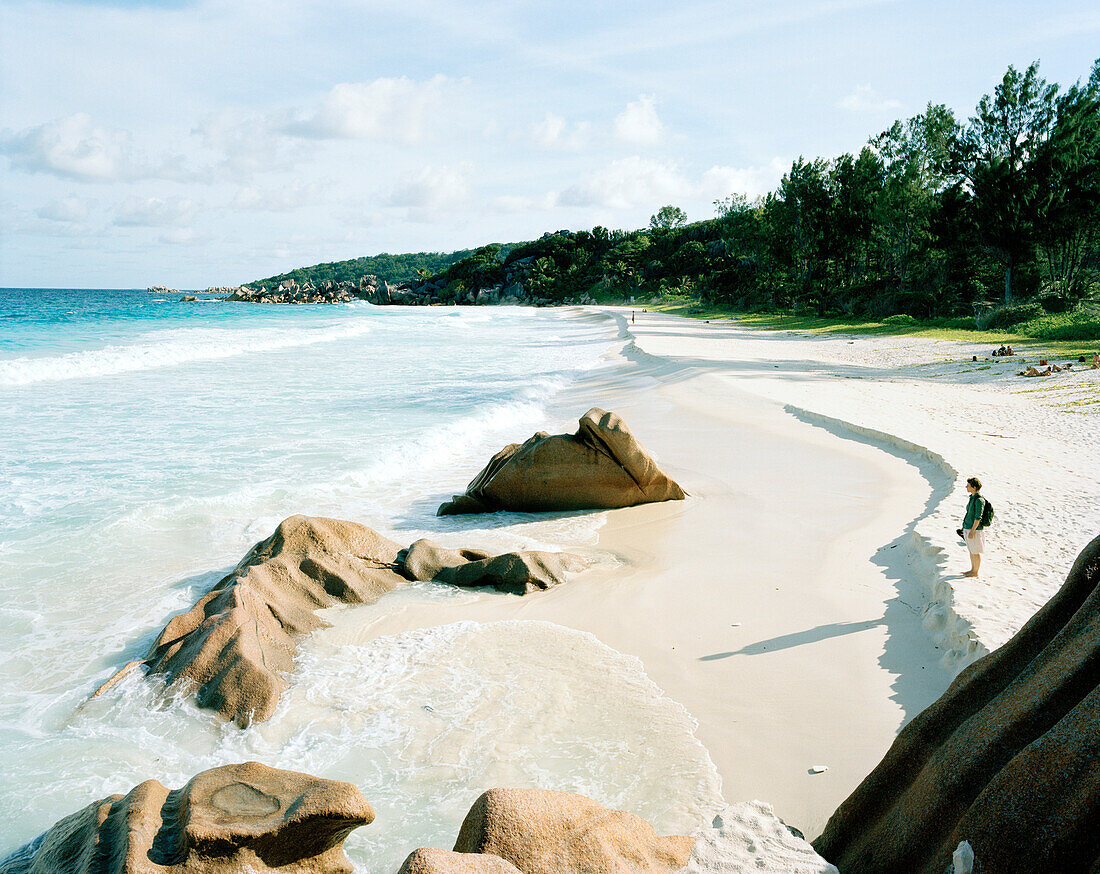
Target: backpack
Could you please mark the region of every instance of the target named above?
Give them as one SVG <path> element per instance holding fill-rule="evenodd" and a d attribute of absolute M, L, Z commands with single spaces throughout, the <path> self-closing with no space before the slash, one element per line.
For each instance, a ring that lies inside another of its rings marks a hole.
<path fill-rule="evenodd" d="M 993 521 L 995 513 L 992 503 L 988 499 L 984 499 L 984 506 L 980 520 L 980 527 L 983 528 L 988 527 Z"/>

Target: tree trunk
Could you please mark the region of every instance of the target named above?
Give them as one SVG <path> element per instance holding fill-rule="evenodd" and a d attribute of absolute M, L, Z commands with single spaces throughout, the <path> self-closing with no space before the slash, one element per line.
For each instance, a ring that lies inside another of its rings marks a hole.
<path fill-rule="evenodd" d="M 1009 306 L 1012 302 L 1012 284 L 1011 280 L 1012 276 L 1012 259 L 1010 257 L 1006 265 L 1005 272 L 1005 283 L 1004 287 L 1005 291 L 1005 304 Z"/>

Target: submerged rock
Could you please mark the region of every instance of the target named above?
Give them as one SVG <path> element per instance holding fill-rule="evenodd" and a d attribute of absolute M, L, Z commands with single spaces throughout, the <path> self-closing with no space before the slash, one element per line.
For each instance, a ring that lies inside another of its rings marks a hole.
<path fill-rule="evenodd" d="M 356 786 L 251 762 L 214 768 L 196 775 L 184 788 L 170 791 L 153 779 L 140 784 L 126 795 L 111 795 L 59 821 L 48 831 L 0 863 L 2 874 L 177 874 L 193 871 L 208 874 L 263 874 L 267 872 L 350 874 L 352 868 L 341 845 L 351 831 L 374 820 L 374 811 Z"/>
<path fill-rule="evenodd" d="M 540 590 L 544 590 L 565 581 L 567 573 L 582 570 L 588 563 L 573 554 L 536 551 L 513 552 L 494 556 L 478 550 L 449 550 L 425 539 L 415 542 L 398 557 L 405 574 L 415 580 L 429 580 L 464 587 L 491 586 L 500 591 L 521 595 Z"/>
<path fill-rule="evenodd" d="M 618 415 L 594 407 L 580 418 L 577 434 L 553 436 L 540 431 L 522 444 L 511 444 L 498 452 L 468 486 L 466 492 L 439 506 L 438 515 L 491 512 L 505 510 L 524 512 L 616 508 L 644 503 L 684 499 L 685 492 L 661 470 Z"/>
<path fill-rule="evenodd" d="M 1100 869 L 1100 643 L 1100 540 L 1098 536 L 1080 553 L 1060 591 L 1005 645 L 966 668 L 936 702 L 915 717 L 901 732 L 883 760 L 836 811 L 813 847 L 842 871 L 940 874 L 952 868 L 953 855 L 964 840 L 971 847 L 977 870 L 1007 874 L 1041 871 L 1094 871 Z"/>
<path fill-rule="evenodd" d="M 188 611 L 172 619 L 159 636 L 143 663 L 152 672 L 162 674 L 168 683 L 181 682 L 196 689 L 197 705 L 213 710 L 242 726 L 269 718 L 287 684 L 283 675 L 292 669 L 297 637 L 326 624 L 313 611 L 341 603 L 370 603 L 405 581 L 395 568 L 400 546 L 367 527 L 346 521 L 298 516 L 287 518 L 268 539 L 257 544 L 232 571 Z M 132 662 L 96 692 L 97 696 L 136 665 Z"/>
<path fill-rule="evenodd" d="M 478 798 L 463 822 L 454 849 L 456 853 L 484 853 L 501 857 L 526 874 L 600 874 L 604 872 L 675 872 L 688 863 L 694 839 L 684 836 L 659 836 L 646 821 L 630 813 L 607 808 L 582 795 L 544 790 L 499 788 L 487 791 Z"/>

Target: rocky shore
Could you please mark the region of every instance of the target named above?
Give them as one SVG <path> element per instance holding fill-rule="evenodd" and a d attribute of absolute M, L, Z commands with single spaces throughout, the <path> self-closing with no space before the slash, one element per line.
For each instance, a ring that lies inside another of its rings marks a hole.
<path fill-rule="evenodd" d="M 356 300 L 364 300 L 376 305 L 433 306 L 454 305 L 506 305 L 551 306 L 562 302 L 539 296 L 531 291 L 528 276 L 531 259 L 522 259 L 510 265 L 501 284 L 481 288 L 467 288 L 439 279 L 418 280 L 392 284 L 372 274 L 363 275 L 356 281 L 326 281 L 317 285 L 286 280 L 273 287 L 261 286 L 244 286 L 228 288 L 208 289 L 210 293 L 226 294 L 225 300 L 236 302 L 301 304 L 344 303 Z M 563 302 L 569 304 L 596 303 L 586 294 Z"/>

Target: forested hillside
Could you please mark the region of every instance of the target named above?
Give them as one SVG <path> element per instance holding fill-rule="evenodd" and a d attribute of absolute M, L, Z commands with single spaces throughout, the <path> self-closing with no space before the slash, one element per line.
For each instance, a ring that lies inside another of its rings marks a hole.
<path fill-rule="evenodd" d="M 716 218 L 691 223 L 677 206 L 661 207 L 644 230 L 560 231 L 507 249 L 494 245 L 451 255 L 382 256 L 294 271 L 313 278 L 356 278 L 365 271 L 384 275 L 381 259 L 394 263 L 386 278 L 412 278 L 420 269 L 430 272 L 432 295 L 442 303 L 463 300 L 479 290 L 521 286 L 529 298 L 561 302 L 582 297 L 674 295 L 744 311 L 863 316 L 958 317 L 993 328 L 1043 318 L 1051 340 L 1100 338 L 1100 59 L 1088 78 L 1065 88 L 1044 82 L 1035 63 L 1022 72 L 1010 67 L 992 94 L 982 97 L 970 118 L 960 121 L 947 106 L 929 104 L 923 112 L 873 136 L 857 154 L 795 160 L 775 191 L 753 201 L 737 194 L 715 203 Z"/>
<path fill-rule="evenodd" d="M 382 253 L 378 255 L 297 268 L 289 272 L 248 283 L 252 287 L 276 287 L 281 281 L 292 280 L 301 285 L 309 282 L 316 286 L 325 281 L 357 281 L 362 275 L 373 274 L 390 283 L 395 283 L 415 279 L 419 276 L 435 274 L 444 270 L 450 265 L 470 255 L 475 250 L 461 250 L 451 253 L 423 253 L 397 254 Z"/>

